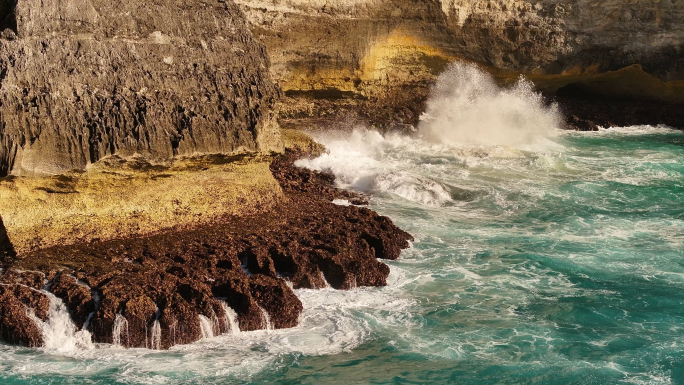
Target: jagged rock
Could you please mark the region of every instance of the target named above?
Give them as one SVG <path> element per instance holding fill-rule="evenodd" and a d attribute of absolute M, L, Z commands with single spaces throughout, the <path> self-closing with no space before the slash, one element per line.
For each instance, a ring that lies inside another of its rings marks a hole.
<path fill-rule="evenodd" d="M 82 284 L 78 284 L 77 280 L 73 277 L 62 273 L 57 276 L 50 284 L 50 291 L 58 297 L 62 299 L 65 304 L 70 311 L 73 320 L 77 328 L 81 328 L 90 314 L 95 310 L 95 302 L 91 293 L 91 290 Z"/>
<path fill-rule="evenodd" d="M 154 161 L 167 160 L 175 156 L 203 153 L 224 153 L 280 150 L 279 134 L 270 109 L 279 93 L 268 75 L 268 60 L 264 47 L 253 38 L 238 7 L 231 1 L 204 1 L 165 0 L 156 2 L 90 0 L 72 1 L 46 0 L 38 3 L 26 0 L 11 1 L 1 0 L 0 5 L 0 27 L 9 28 L 0 41 L 0 176 L 27 172 L 54 173 L 81 168 L 111 154 L 125 156 L 140 154 Z"/>
<path fill-rule="evenodd" d="M 49 300 L 45 295 L 36 290 L 20 284 L 14 283 L 2 283 L 0 286 L 0 338 L 10 343 L 33 347 L 41 346 L 43 342 L 42 332 L 28 314 L 31 312 L 42 321 L 47 320 L 49 307 Z"/>

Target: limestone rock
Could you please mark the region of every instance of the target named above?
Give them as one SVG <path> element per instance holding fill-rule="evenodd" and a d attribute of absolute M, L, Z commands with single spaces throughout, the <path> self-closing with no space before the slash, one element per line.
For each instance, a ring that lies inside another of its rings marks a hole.
<path fill-rule="evenodd" d="M 473 61 L 488 69 L 503 83 L 515 81 L 522 73 L 552 97 L 559 88 L 576 83 L 592 84 L 597 96 L 606 99 L 628 98 L 682 104 L 684 100 L 684 4 L 680 1 L 623 0 L 495 0 L 487 1 L 465 0 L 346 0 L 333 3 L 319 0 L 235 0 L 245 12 L 255 34 L 267 47 L 272 60 L 272 72 L 287 96 L 281 107 L 281 118 L 295 120 L 310 119 L 304 124 L 316 124 L 315 119 L 346 120 L 352 125 L 360 119 L 382 128 L 406 129 L 417 123 L 432 83 L 452 60 Z M 640 65 L 644 72 L 617 76 L 611 73 L 632 65 Z M 650 110 L 629 121 L 634 125 L 660 113 Z"/>
<path fill-rule="evenodd" d="M 269 76 L 266 49 L 253 38 L 238 7 L 231 1 L 194 0 L 119 1 L 93 0 L 71 1 L 48 0 L 39 2 L 1 0 L 0 5 L 0 25 L 7 28 L 0 38 L 0 175 L 27 173 L 57 173 L 72 169 L 81 169 L 108 155 L 128 156 L 139 153 L 153 161 L 166 160 L 180 155 L 280 150 L 281 144 L 271 108 L 279 92 Z"/>

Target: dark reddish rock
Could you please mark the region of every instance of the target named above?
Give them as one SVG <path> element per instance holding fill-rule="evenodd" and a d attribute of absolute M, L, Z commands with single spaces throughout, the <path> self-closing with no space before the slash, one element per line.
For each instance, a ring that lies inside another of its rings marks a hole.
<path fill-rule="evenodd" d="M 0 338 L 4 341 L 11 343 L 32 347 L 37 347 L 42 345 L 43 341 L 42 332 L 30 317 L 28 312 L 32 312 L 36 317 L 44 321 L 47 320 L 49 309 L 49 300 L 46 295 L 32 288 L 16 283 L 4 283 L 0 285 Z"/>
<path fill-rule="evenodd" d="M 240 330 L 247 331 L 267 328 L 265 311 L 273 328 L 295 327 L 303 307 L 291 288 L 321 288 L 327 285 L 339 289 L 385 285 L 390 268 L 377 259 L 395 260 L 413 237 L 398 228 L 389 220 L 364 207 L 334 205 L 331 200 L 339 197 L 362 203 L 365 197 L 333 188 L 334 178 L 328 174 L 295 168 L 292 162 L 305 154 L 288 153 L 273 161 L 272 171 L 283 187 L 286 197 L 273 211 L 246 217 L 226 217 L 212 225 L 190 230 L 177 230 L 152 236 L 56 247 L 39 250 L 4 263 L 6 270 L 0 281 L 11 285 L 2 287 L 3 303 L 0 308 L 8 333 L 1 336 L 6 341 L 33 346 L 40 344 L 40 335 L 26 319 L 26 308 L 46 309 L 46 296 L 29 287 L 40 288 L 44 280 L 49 281 L 47 288 L 65 302 L 78 328 L 90 319 L 88 326 L 95 342 L 111 343 L 118 314 L 126 319 L 126 326 L 120 336 L 121 344 L 128 347 L 157 347 L 153 340 L 153 331 L 157 322 L 161 330 L 160 348 L 197 341 L 202 335 L 200 315 L 212 321 L 214 333 L 226 332 L 225 314 L 219 300 L 223 300 L 237 313 Z M 26 288 L 18 293 L 16 287 Z M 16 286 L 23 281 L 27 286 Z"/>

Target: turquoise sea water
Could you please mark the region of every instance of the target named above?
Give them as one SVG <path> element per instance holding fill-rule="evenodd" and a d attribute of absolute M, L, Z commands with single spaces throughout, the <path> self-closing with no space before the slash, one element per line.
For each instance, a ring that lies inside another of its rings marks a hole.
<path fill-rule="evenodd" d="M 362 288 L 347 292 L 331 290 L 298 290 L 305 307 L 300 326 L 290 330 L 253 332 L 213 338 L 165 352 L 99 346 L 86 350 L 39 350 L 0 345 L 0 384 L 184 384 L 279 383 L 283 384 L 356 383 L 399 384 L 444 383 L 466 384 L 527 383 L 560 384 L 684 384 L 684 133 L 665 128 L 633 127 L 590 133 L 561 133 L 550 137 L 544 147 L 524 150 L 503 146 L 457 146 L 398 136 L 385 137 L 364 129 L 342 137 L 319 136 L 331 153 L 304 166 L 335 171 L 342 186 L 373 192 L 372 207 L 415 235 L 416 241 L 391 267 L 390 284 L 384 288 Z"/>

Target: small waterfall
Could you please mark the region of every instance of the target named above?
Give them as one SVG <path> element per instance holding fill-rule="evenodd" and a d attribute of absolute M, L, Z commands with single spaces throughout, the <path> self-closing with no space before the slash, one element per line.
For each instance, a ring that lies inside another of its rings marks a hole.
<path fill-rule="evenodd" d="M 88 316 L 83 325 L 82 330 L 87 330 L 90 326 L 92 319 L 94 316 L 99 307 L 101 299 L 99 293 L 95 290 L 91 289 L 91 294 L 93 299 L 94 305 L 94 309 Z"/>
<path fill-rule="evenodd" d="M 238 318 L 237 314 L 224 300 L 219 300 L 220 303 L 223 309 L 225 314 L 224 318 L 225 328 L 230 331 L 231 334 L 237 334 L 240 332 Z"/>
<path fill-rule="evenodd" d="M 151 349 L 156 350 L 161 350 L 161 338 L 162 340 L 161 327 L 159 320 L 155 320 L 152 327 L 151 332 L 150 341 L 151 339 Z"/>
<path fill-rule="evenodd" d="M 260 309 L 262 314 L 262 324 L 264 327 L 264 329 L 268 331 L 273 330 L 269 314 L 268 313 L 263 307 L 259 306 Z"/>
<path fill-rule="evenodd" d="M 211 323 L 214 337 L 221 334 L 221 323 L 218 317 L 213 309 L 211 309 Z"/>
<path fill-rule="evenodd" d="M 37 318 L 32 310 L 28 310 L 28 315 L 40 329 L 44 340 L 44 347 L 49 350 L 64 352 L 80 349 L 90 349 L 94 348 L 91 338 L 91 334 L 87 331 L 83 330 L 78 331 L 64 302 L 52 293 L 46 292 L 42 292 L 49 298 L 49 310 L 47 322 Z"/>
<path fill-rule="evenodd" d="M 199 318 L 202 336 L 203 339 L 212 338 L 214 337 L 214 333 L 212 321 L 210 319 L 203 315 L 198 315 Z"/>
<path fill-rule="evenodd" d="M 113 344 L 116 346 L 125 346 L 128 344 L 129 335 L 128 326 L 128 322 L 124 316 L 123 317 L 119 312 L 116 316 L 114 323 L 112 337 Z M 126 339 L 126 345 L 122 342 L 122 337 L 125 332 Z"/>
<path fill-rule="evenodd" d="M 320 288 L 328 288 L 332 287 L 330 285 L 327 281 L 323 272 L 321 271 L 319 271 L 320 276 L 323 282 L 324 282 L 324 286 Z"/>

